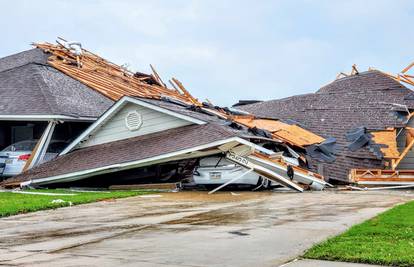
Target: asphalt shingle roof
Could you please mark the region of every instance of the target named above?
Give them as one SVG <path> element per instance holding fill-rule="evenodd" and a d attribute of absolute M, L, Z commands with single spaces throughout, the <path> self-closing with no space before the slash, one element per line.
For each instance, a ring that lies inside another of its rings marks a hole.
<path fill-rule="evenodd" d="M 14 182 L 20 182 L 35 179 L 49 177 L 102 167 L 145 159 L 194 147 L 237 136 L 233 131 L 229 131 L 228 127 L 221 126 L 210 124 L 192 125 L 171 129 L 164 131 L 108 143 L 93 146 L 73 151 L 48 162 L 42 164 L 16 177 L 6 180 L 7 183 Z"/>
<path fill-rule="evenodd" d="M 372 152 L 365 148 L 352 152 L 347 148 L 348 143 L 345 138 L 345 134 L 352 129 L 360 126 L 364 126 L 371 130 L 382 129 L 389 127 L 401 127 L 405 126 L 405 121 L 398 117 L 395 112 L 406 110 L 400 105 L 404 105 L 409 109 L 414 109 L 414 100 L 409 100 L 409 96 L 414 92 L 379 71 L 368 71 L 362 73 L 337 80 L 321 88 L 315 93 L 294 96 L 282 99 L 262 102 L 238 107 L 238 108 L 252 113 L 258 116 L 269 117 L 284 120 L 291 119 L 297 121 L 307 129 L 319 135 L 326 137 L 331 136 L 336 138 L 339 149 L 336 161 L 330 164 L 324 163 L 324 174 L 332 179 L 347 181 L 350 168 L 383 168 L 383 162 L 375 157 Z M 318 161 L 312 160 L 313 169 L 317 170 Z"/>
<path fill-rule="evenodd" d="M 76 117 L 98 117 L 114 103 L 109 99 L 83 84 L 48 65 L 47 60 L 48 55 L 39 49 L 33 49 L 0 59 L 0 115 L 62 115 Z"/>

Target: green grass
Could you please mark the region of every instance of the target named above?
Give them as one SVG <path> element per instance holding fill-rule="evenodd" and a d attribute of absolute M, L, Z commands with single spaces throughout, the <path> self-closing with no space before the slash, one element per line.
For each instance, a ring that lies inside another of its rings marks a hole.
<path fill-rule="evenodd" d="M 414 201 L 405 204 L 397 206 L 392 209 L 381 214 L 374 218 L 353 227 L 344 233 L 315 246 L 306 252 L 304 258 L 352 262 L 399 266 L 414 266 Z"/>
<path fill-rule="evenodd" d="M 40 210 L 51 209 L 68 206 L 72 203 L 72 205 L 76 205 L 81 204 L 116 198 L 122 198 L 140 195 L 148 193 L 148 191 L 109 191 L 94 193 L 96 192 L 77 192 L 66 190 L 30 190 L 28 191 L 35 192 L 67 193 L 77 194 L 73 196 L 57 196 L 35 195 L 22 194 L 6 192 L 0 192 L 0 217 L 8 216 L 23 213 L 31 212 Z M 66 201 L 63 203 L 52 203 L 52 200 L 60 199 Z"/>

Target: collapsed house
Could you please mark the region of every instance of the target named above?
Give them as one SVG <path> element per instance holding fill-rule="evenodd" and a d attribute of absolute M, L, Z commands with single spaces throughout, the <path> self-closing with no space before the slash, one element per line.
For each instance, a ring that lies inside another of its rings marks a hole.
<path fill-rule="evenodd" d="M 303 127 L 321 136 L 333 136 L 336 140 L 336 160 L 331 162 L 324 162 L 314 157 L 309 160 L 312 170 L 316 171 L 331 181 L 348 183 L 396 185 L 414 183 L 414 153 L 413 149 L 414 141 L 414 92 L 399 82 L 404 82 L 414 85 L 407 72 L 409 68 L 404 69 L 401 75 L 393 76 L 377 70 L 371 70 L 359 73 L 355 67 L 351 75 L 342 74 L 333 82 L 321 88 L 315 93 L 294 96 L 282 99 L 249 104 L 239 103 L 238 108 L 261 117 L 267 117 L 284 120 L 290 119 L 295 121 Z"/>
<path fill-rule="evenodd" d="M 297 191 L 302 191 L 307 187 L 320 190 L 327 185 L 322 176 L 307 169 L 309 157 L 308 150 L 318 157 L 332 159 L 332 141 L 315 134 L 291 122 L 258 117 L 238 110 L 218 107 L 208 103 L 201 103 L 189 93 L 177 79 L 170 80 L 172 88 L 167 87 L 156 72 L 152 75 L 134 73 L 107 61 L 77 45 L 74 49 L 69 42 L 55 45 L 45 43 L 35 45 L 49 54 L 48 64 L 99 93 L 117 102 L 104 113 L 53 160 L 31 169 L 16 177 L 8 180 L 2 186 L 40 186 L 51 185 L 88 184 L 110 185 L 116 183 L 134 183 L 141 178 L 151 181 L 156 177 L 181 179 L 185 178 L 201 158 L 214 155 L 232 162 L 245 170 L 235 181 L 250 172 L 255 172 L 265 179 Z"/>
<path fill-rule="evenodd" d="M 82 57 L 82 68 L 76 67 L 81 47 L 80 43 L 72 43 L 59 39 L 58 41 L 66 46 L 50 52 L 45 45 L 39 44 L 33 49 L 5 57 L 0 59 L 0 181 L 11 177 L 51 159 L 59 153 L 117 100 L 124 95 L 139 95 L 148 94 L 148 86 L 153 91 L 167 95 L 169 91 L 164 90 L 157 78 L 157 74 L 150 75 L 141 73 L 132 73 L 124 68 L 106 61 L 90 52 Z M 74 55 L 73 59 L 65 57 L 64 52 L 70 50 Z M 83 80 L 86 74 L 89 79 L 88 83 Z M 97 81 L 93 88 L 88 84 Z M 104 89 L 109 86 L 113 89 L 109 91 Z M 124 81 L 133 82 L 132 86 Z M 115 72 L 119 77 L 114 77 Z"/>

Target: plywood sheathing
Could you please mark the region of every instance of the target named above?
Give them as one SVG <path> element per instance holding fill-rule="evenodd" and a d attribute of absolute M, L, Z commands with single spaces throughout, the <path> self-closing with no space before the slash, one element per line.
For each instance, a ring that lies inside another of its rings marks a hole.
<path fill-rule="evenodd" d="M 372 139 L 376 144 L 385 145 L 385 146 L 380 148 L 380 149 L 384 156 L 384 158 L 392 159 L 399 158 L 400 155 L 397 146 L 396 133 L 396 129 L 388 129 L 386 130 L 378 131 L 374 131 L 370 132 L 372 135 Z"/>
<path fill-rule="evenodd" d="M 162 82 L 157 73 L 155 72 L 155 76 L 143 77 L 137 77 L 130 71 L 122 67 L 108 61 L 84 49 L 81 55 L 76 55 L 60 44 L 41 43 L 36 43 L 34 46 L 52 54 L 47 61 L 50 65 L 111 99 L 116 101 L 125 96 L 132 96 L 159 99 L 163 96 L 170 97 L 192 104 L 198 104 L 197 100 L 189 94 L 178 80 L 174 79 L 180 88 L 181 92 L 175 88 L 171 89 L 166 87 Z M 145 81 L 152 78 L 159 84 L 151 84 Z"/>
<path fill-rule="evenodd" d="M 272 133 L 272 136 L 276 138 L 284 141 L 288 143 L 296 146 L 303 147 L 314 144 L 318 144 L 326 140 L 319 136 L 296 125 L 287 124 L 277 120 L 263 119 L 257 119 L 248 116 L 244 117 L 239 116 L 232 119 L 236 122 L 242 124 L 250 128 L 256 127 L 262 129 L 266 130 Z"/>

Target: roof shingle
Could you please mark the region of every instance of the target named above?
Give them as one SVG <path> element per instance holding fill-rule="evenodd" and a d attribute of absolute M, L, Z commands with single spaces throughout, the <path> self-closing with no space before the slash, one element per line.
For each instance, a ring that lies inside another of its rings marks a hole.
<path fill-rule="evenodd" d="M 377 159 L 369 149 L 365 148 L 352 152 L 347 149 L 348 143 L 345 138 L 345 134 L 352 129 L 363 126 L 370 130 L 378 130 L 390 127 L 404 127 L 406 122 L 396 115 L 396 111 L 405 110 L 404 105 L 409 109 L 414 109 L 414 100 L 405 99 L 412 91 L 379 71 L 368 71 L 362 73 L 337 80 L 321 88 L 315 93 L 294 96 L 282 99 L 241 106 L 239 108 L 257 116 L 268 117 L 284 120 L 292 119 L 298 122 L 307 129 L 319 135 L 326 137 L 331 136 L 336 138 L 339 149 L 336 161 L 330 164 L 324 163 L 324 175 L 335 180 L 347 180 L 349 168 L 378 168 L 383 167 L 383 162 Z M 319 162 L 310 160 L 315 171 Z"/>
<path fill-rule="evenodd" d="M 33 49 L 0 59 L 0 115 L 62 115 L 76 117 L 98 117 L 108 108 L 113 104 L 113 101 L 107 98 L 76 80 L 55 69 L 47 64 L 47 54 L 39 49 Z"/>
<path fill-rule="evenodd" d="M 118 164 L 140 160 L 187 149 L 198 146 L 203 145 L 237 136 L 234 132 L 228 130 L 227 127 L 210 124 L 202 125 L 191 125 L 172 129 L 165 131 L 122 140 L 93 146 L 77 150 L 40 165 L 16 177 L 6 180 L 7 183 L 20 182 L 35 179 L 49 177 L 108 166 Z"/>

